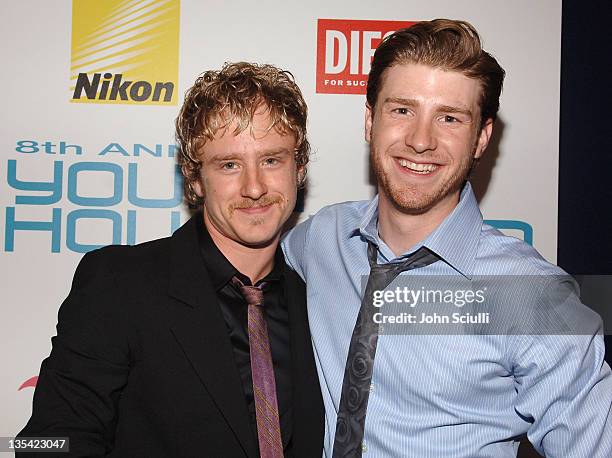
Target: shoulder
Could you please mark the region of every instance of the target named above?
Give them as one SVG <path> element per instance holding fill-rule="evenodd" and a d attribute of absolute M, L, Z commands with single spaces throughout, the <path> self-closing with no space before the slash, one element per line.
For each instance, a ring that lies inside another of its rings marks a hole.
<path fill-rule="evenodd" d="M 287 233 L 282 242 L 282 247 L 288 264 L 297 271 L 299 275 L 305 278 L 307 259 L 312 259 L 315 251 L 319 253 L 328 253 L 337 250 L 339 240 L 348 239 L 350 234 L 358 228 L 371 202 L 365 201 L 353 201 L 330 205 L 323 208 Z"/>
<path fill-rule="evenodd" d="M 129 264 L 152 260 L 170 252 L 170 242 L 171 238 L 168 237 L 145 242 L 135 245 L 111 245 L 89 252 L 83 257 L 82 262 L 96 266 L 104 266 L 113 265 L 116 269 L 120 270 Z"/>
<path fill-rule="evenodd" d="M 325 224 L 325 223 L 339 220 L 358 223 L 363 217 L 371 201 L 361 200 L 363 201 L 350 201 L 329 205 L 322 208 L 309 219 L 318 224 Z"/>
<path fill-rule="evenodd" d="M 146 242 L 136 245 L 111 245 L 86 253 L 78 264 L 73 281 L 73 287 L 89 283 L 95 281 L 117 279 L 127 276 L 132 276 L 137 272 L 146 272 L 152 270 L 157 270 L 158 266 L 166 265 L 170 250 L 170 237 Z"/>
<path fill-rule="evenodd" d="M 58 332 L 69 330 L 73 334 L 79 329 L 89 332 L 102 326 L 108 326 L 108 332 L 114 332 L 126 326 L 126 321 L 135 308 L 140 308 L 140 301 L 134 299 L 141 295 L 151 296 L 159 293 L 166 283 L 164 279 L 168 267 L 169 239 L 161 239 L 132 246 L 113 245 L 89 252 L 81 260 L 74 275 L 70 292 L 60 308 L 58 315 Z"/>
<path fill-rule="evenodd" d="M 532 246 L 522 240 L 505 235 L 497 229 L 483 223 L 478 251 L 478 258 L 483 261 L 489 261 L 497 268 L 495 274 L 530 275 L 544 275 L 548 276 L 561 275 L 568 275 L 564 270 L 544 259 L 538 251 Z"/>
<path fill-rule="evenodd" d="M 564 341 L 568 344 L 580 336 L 594 336 L 601 331 L 602 324 L 600 316 L 593 310 L 581 302 L 579 286 L 575 279 L 561 268 L 544 259 L 535 248 L 521 240 L 507 236 L 487 225 L 483 225 L 481 241 L 476 266 L 478 281 L 482 281 L 487 287 L 491 317 L 495 316 L 498 323 L 512 327 L 499 333 L 512 336 L 510 340 L 514 344 L 521 342 L 526 345 L 531 345 L 536 341 Z"/>
<path fill-rule="evenodd" d="M 289 234 L 296 232 L 301 232 L 318 235 L 326 233 L 339 233 L 352 230 L 358 227 L 371 201 L 348 201 L 327 206 L 322 208 L 314 214 L 309 216 L 306 220 L 294 228 Z"/>

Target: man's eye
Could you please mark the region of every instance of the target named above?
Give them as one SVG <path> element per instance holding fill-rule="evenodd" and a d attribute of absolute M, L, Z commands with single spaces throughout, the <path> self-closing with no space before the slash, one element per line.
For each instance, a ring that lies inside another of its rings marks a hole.
<path fill-rule="evenodd" d="M 443 118 L 444 122 L 447 123 L 454 123 L 459 121 L 458 119 L 450 115 L 445 115 Z"/>
<path fill-rule="evenodd" d="M 277 165 L 279 162 L 280 161 L 276 158 L 267 158 L 264 160 L 264 164 L 268 166 L 270 166 Z"/>
<path fill-rule="evenodd" d="M 237 168 L 237 163 L 233 162 L 225 162 L 227 163 L 223 163 L 221 167 L 225 170 L 232 170 Z"/>
<path fill-rule="evenodd" d="M 408 114 L 408 109 L 406 108 L 396 108 L 392 110 L 392 111 L 398 114 L 404 115 Z"/>

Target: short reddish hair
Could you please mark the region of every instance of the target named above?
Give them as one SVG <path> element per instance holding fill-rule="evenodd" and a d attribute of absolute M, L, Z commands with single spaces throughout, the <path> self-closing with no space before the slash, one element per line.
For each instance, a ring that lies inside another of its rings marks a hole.
<path fill-rule="evenodd" d="M 446 70 L 457 71 L 480 82 L 482 90 L 480 99 L 481 127 L 487 119 L 496 119 L 499 108 L 499 99 L 502 89 L 505 72 L 494 57 L 482 49 L 480 37 L 474 27 L 469 22 L 447 19 L 435 19 L 437 20 L 419 22 L 407 28 L 401 29 L 385 38 L 377 48 L 372 61 L 367 88 L 367 101 L 370 107 L 374 109 L 380 89 L 384 81 L 385 69 L 399 64 L 416 63 Z"/>

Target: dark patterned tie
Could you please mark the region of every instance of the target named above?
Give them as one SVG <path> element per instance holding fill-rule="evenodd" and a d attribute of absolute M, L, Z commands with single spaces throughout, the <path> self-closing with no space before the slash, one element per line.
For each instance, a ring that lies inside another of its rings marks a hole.
<path fill-rule="evenodd" d="M 351 339 L 343 381 L 333 449 L 333 458 L 342 458 L 346 457 L 355 458 L 362 456 L 362 447 L 366 414 L 378 337 L 379 327 L 373 318 L 374 313 L 378 311 L 372 304 L 373 291 L 383 291 L 401 272 L 429 265 L 441 258 L 426 248 L 422 247 L 403 261 L 399 262 L 380 265 L 376 263 L 377 257 L 377 247 L 369 242 L 368 249 L 368 257 L 370 265 L 370 273 L 353 333 Z"/>
<path fill-rule="evenodd" d="M 257 431 L 260 454 L 261 458 L 283 458 L 283 452 L 275 380 L 267 326 L 263 309 L 263 283 L 259 287 L 251 286 L 245 286 L 239 278 L 233 277 L 232 281 L 234 285 L 242 294 L 248 305 L 248 331 L 253 388 L 256 412 Z"/>

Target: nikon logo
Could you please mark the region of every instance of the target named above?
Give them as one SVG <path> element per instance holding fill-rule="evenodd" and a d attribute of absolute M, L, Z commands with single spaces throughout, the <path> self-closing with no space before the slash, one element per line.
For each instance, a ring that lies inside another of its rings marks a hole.
<path fill-rule="evenodd" d="M 88 74 L 79 72 L 72 99 L 75 100 L 80 100 L 84 97 L 90 100 L 131 101 L 136 102 L 143 102 L 147 101 L 158 102 L 171 102 L 174 90 L 174 83 L 170 82 L 157 82 L 153 85 L 147 81 L 136 81 L 124 80 L 122 74 L 101 73 L 94 73 L 91 80 Z"/>
<path fill-rule="evenodd" d="M 72 31 L 70 79 L 66 96 L 73 103 L 106 104 L 166 105 L 176 105 L 178 101 L 178 87 L 180 11 L 180 0 L 72 0 Z"/>

